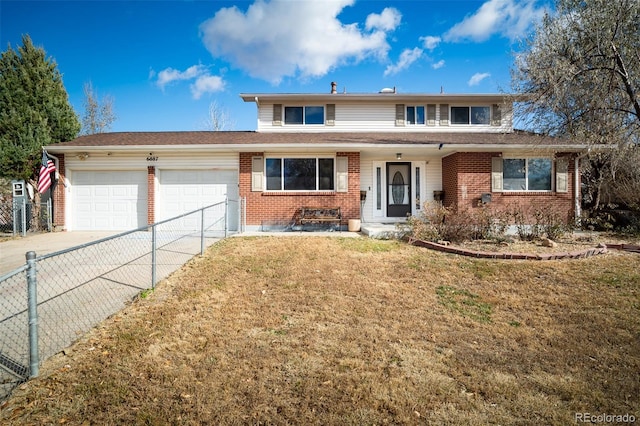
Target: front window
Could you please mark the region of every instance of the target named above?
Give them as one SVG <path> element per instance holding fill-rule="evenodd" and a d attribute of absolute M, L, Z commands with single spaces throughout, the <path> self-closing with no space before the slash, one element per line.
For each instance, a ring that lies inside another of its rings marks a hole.
<path fill-rule="evenodd" d="M 425 124 L 425 111 L 424 106 L 407 106 L 407 124 Z"/>
<path fill-rule="evenodd" d="M 285 124 L 292 125 L 322 125 L 324 122 L 324 106 L 295 106 L 297 107 L 288 106 L 284 108 L 285 110 Z"/>
<path fill-rule="evenodd" d="M 267 190 L 274 191 L 300 191 L 335 190 L 334 186 L 335 166 L 333 158 L 266 158 L 266 172 Z"/>
<path fill-rule="evenodd" d="M 527 159 L 503 159 L 503 184 L 504 190 L 519 191 L 551 191 L 552 173 L 552 163 L 551 159 L 545 158 L 531 158 Z"/>
<path fill-rule="evenodd" d="M 451 108 L 451 120 L 452 124 L 473 125 L 490 125 L 490 106 L 455 106 Z"/>

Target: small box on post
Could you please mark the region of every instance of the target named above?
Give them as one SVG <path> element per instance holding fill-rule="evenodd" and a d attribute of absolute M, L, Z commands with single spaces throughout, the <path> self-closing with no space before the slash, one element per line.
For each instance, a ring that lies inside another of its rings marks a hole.
<path fill-rule="evenodd" d="M 13 212 L 13 234 L 16 235 L 20 233 L 23 237 L 26 235 L 28 220 L 30 220 L 29 213 L 27 209 L 28 194 L 25 182 L 24 180 L 12 180 Z"/>

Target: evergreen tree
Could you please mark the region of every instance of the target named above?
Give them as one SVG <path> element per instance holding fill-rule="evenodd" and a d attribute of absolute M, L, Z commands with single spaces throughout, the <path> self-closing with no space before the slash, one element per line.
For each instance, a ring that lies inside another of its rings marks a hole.
<path fill-rule="evenodd" d="M 67 141 L 76 137 L 80 129 L 80 123 L 76 114 L 68 100 L 68 95 L 63 84 L 61 75 L 54 60 L 47 57 L 43 48 L 35 47 L 28 35 L 23 35 L 22 44 L 16 51 L 9 46 L 0 56 L 0 177 L 35 181 L 41 163 L 42 147 L 53 143 Z"/>

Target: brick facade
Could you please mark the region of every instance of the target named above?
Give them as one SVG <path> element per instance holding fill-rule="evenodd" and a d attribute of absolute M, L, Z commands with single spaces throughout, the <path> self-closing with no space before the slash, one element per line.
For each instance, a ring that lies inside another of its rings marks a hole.
<path fill-rule="evenodd" d="M 148 166 L 147 171 L 147 223 L 150 225 L 155 222 L 155 166 Z"/>
<path fill-rule="evenodd" d="M 348 219 L 356 219 L 360 217 L 360 154 L 356 152 L 338 152 L 337 157 L 348 157 L 348 192 L 344 193 L 331 191 L 305 192 L 255 192 L 251 190 L 252 157 L 265 155 L 261 152 L 239 153 L 239 195 L 246 198 L 246 225 L 251 226 L 260 226 L 264 222 L 281 222 L 288 223 L 294 221 L 301 207 L 340 207 L 342 214 L 342 225 L 347 224 Z"/>
<path fill-rule="evenodd" d="M 57 170 L 59 178 L 53 192 L 53 224 L 56 229 L 65 229 L 65 199 L 66 195 L 65 186 L 65 158 L 64 154 L 57 154 L 58 161 Z"/>
<path fill-rule="evenodd" d="M 529 192 L 523 191 L 491 192 L 491 159 L 499 154 L 493 153 L 475 153 L 463 152 L 450 155 L 442 159 L 442 178 L 444 194 L 444 205 L 465 208 L 471 208 L 478 207 L 483 193 L 491 193 L 491 206 L 500 210 L 510 210 L 518 208 L 525 212 L 539 208 L 551 209 L 554 213 L 565 216 L 568 222 L 574 221 L 575 215 L 574 189 L 575 185 L 575 168 L 570 166 L 568 172 L 568 191 L 563 193 L 553 192 Z M 558 155 L 568 159 L 571 166 L 574 155 Z"/>

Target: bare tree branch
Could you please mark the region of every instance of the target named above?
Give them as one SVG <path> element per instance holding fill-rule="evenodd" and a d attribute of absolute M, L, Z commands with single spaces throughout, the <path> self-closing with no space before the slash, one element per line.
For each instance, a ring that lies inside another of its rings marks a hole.
<path fill-rule="evenodd" d="M 85 83 L 83 87 L 84 95 L 84 106 L 85 110 L 82 119 L 82 127 L 81 134 L 87 135 L 106 132 L 110 130 L 112 123 L 117 119 L 114 110 L 114 98 L 108 95 L 102 98 L 102 100 L 99 99 L 97 93 L 94 89 L 91 81 Z"/>
<path fill-rule="evenodd" d="M 235 126 L 235 121 L 232 120 L 227 109 L 222 106 L 215 101 L 214 101 L 209 104 L 208 115 L 204 121 L 203 126 L 206 130 L 215 131 L 219 131 L 232 130 Z"/>

